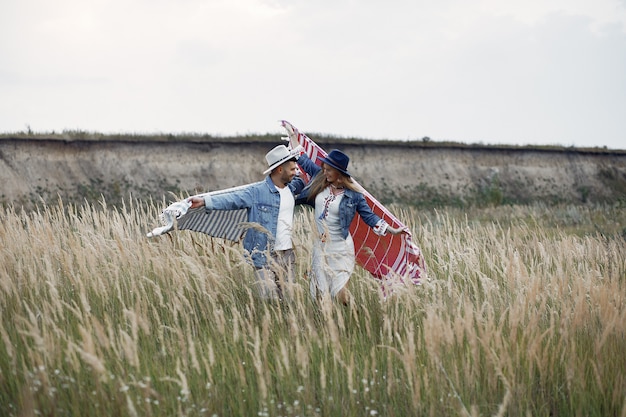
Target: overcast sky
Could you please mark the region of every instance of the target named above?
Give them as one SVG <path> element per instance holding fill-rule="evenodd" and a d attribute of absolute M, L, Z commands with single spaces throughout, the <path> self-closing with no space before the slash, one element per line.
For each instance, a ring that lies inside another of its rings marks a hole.
<path fill-rule="evenodd" d="M 378 139 L 420 139 L 427 136 L 433 140 L 493 144 L 555 144 L 567 146 L 604 146 L 626 150 L 626 0 L 75 0 L 2 0 L 0 4 L 0 132 L 25 131 L 28 126 L 35 132 L 82 130 L 109 133 L 207 133 L 211 134 L 282 133 L 277 120 L 286 119 L 305 132 Z"/>

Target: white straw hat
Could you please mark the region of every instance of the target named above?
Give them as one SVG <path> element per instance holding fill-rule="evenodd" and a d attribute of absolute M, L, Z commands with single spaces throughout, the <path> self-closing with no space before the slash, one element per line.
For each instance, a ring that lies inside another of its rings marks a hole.
<path fill-rule="evenodd" d="M 300 154 L 301 149 L 299 147 L 293 150 L 289 150 L 285 145 L 278 145 L 266 154 L 266 160 L 268 164 L 269 168 L 262 173 L 267 176 L 271 171 L 285 162 L 291 159 L 297 158 Z"/>

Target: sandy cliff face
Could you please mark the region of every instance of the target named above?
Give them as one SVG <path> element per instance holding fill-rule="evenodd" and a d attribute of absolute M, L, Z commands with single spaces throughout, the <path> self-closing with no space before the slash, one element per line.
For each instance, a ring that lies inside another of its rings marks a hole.
<path fill-rule="evenodd" d="M 571 152 L 557 152 L 493 149 L 434 148 L 406 149 L 395 147 L 385 149 L 378 158 L 371 149 L 364 148 L 351 152 L 355 157 L 354 169 L 361 172 L 362 183 L 379 192 L 384 198 L 406 200 L 421 198 L 433 201 L 455 201 L 490 200 L 494 203 L 511 201 L 526 202 L 538 200 L 575 202 L 590 199 L 612 199 L 623 193 L 626 179 L 626 155 L 596 155 Z M 621 191 L 615 187 L 620 181 L 622 185 Z"/>
<path fill-rule="evenodd" d="M 110 205 L 130 196 L 172 201 L 171 192 L 189 194 L 225 188 L 261 180 L 265 167 L 264 154 L 279 142 L 225 142 L 215 141 L 204 143 L 185 142 L 111 141 L 78 141 L 2 139 L 0 143 L 0 203 L 30 206 L 39 201 L 54 202 L 58 195 L 71 202 L 94 201 L 102 194 Z M 350 170 L 356 179 L 381 201 L 426 205 L 439 204 L 526 202 L 541 200 L 549 202 L 575 202 L 626 199 L 626 152 L 587 153 L 568 150 L 547 151 L 518 149 L 427 147 L 396 143 L 351 143 L 320 143 L 327 151 L 337 146 L 351 156 Z"/>

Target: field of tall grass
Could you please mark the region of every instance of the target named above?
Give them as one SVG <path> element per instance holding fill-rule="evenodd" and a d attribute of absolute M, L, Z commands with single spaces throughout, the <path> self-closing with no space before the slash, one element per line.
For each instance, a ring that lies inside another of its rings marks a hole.
<path fill-rule="evenodd" d="M 130 199 L 123 207 L 107 207 L 105 203 L 67 206 L 62 203 L 26 213 L 10 207 L 0 209 L 0 416 L 409 416 L 626 416 L 626 209 L 622 206 L 527 206 L 419 211 L 405 207 L 391 207 L 409 226 L 429 265 L 429 279 L 418 286 L 396 286 L 392 295 L 383 298 L 379 282 L 358 267 L 350 282 L 352 298 L 350 306 L 311 302 L 304 277 L 309 260 L 311 217 L 308 211 L 296 212 L 299 286 L 290 302 L 264 302 L 254 297 L 252 268 L 243 261 L 240 246 L 184 230 L 150 240 L 144 235 L 156 225 L 162 203 L 146 203 Z"/>

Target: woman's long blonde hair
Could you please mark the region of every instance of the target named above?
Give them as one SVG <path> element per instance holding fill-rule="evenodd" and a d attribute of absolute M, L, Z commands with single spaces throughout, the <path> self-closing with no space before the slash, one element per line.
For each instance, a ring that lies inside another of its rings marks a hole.
<path fill-rule="evenodd" d="M 322 171 L 320 171 L 311 181 L 310 185 L 308 186 L 309 192 L 307 197 L 307 201 L 314 200 L 317 195 L 323 190 L 330 185 Z M 339 171 L 327 164 L 322 163 L 322 169 L 326 164 L 326 166 L 336 170 L 340 174 L 342 181 L 343 186 L 346 188 L 356 192 L 362 192 L 362 190 L 353 179 L 349 176 Z"/>

